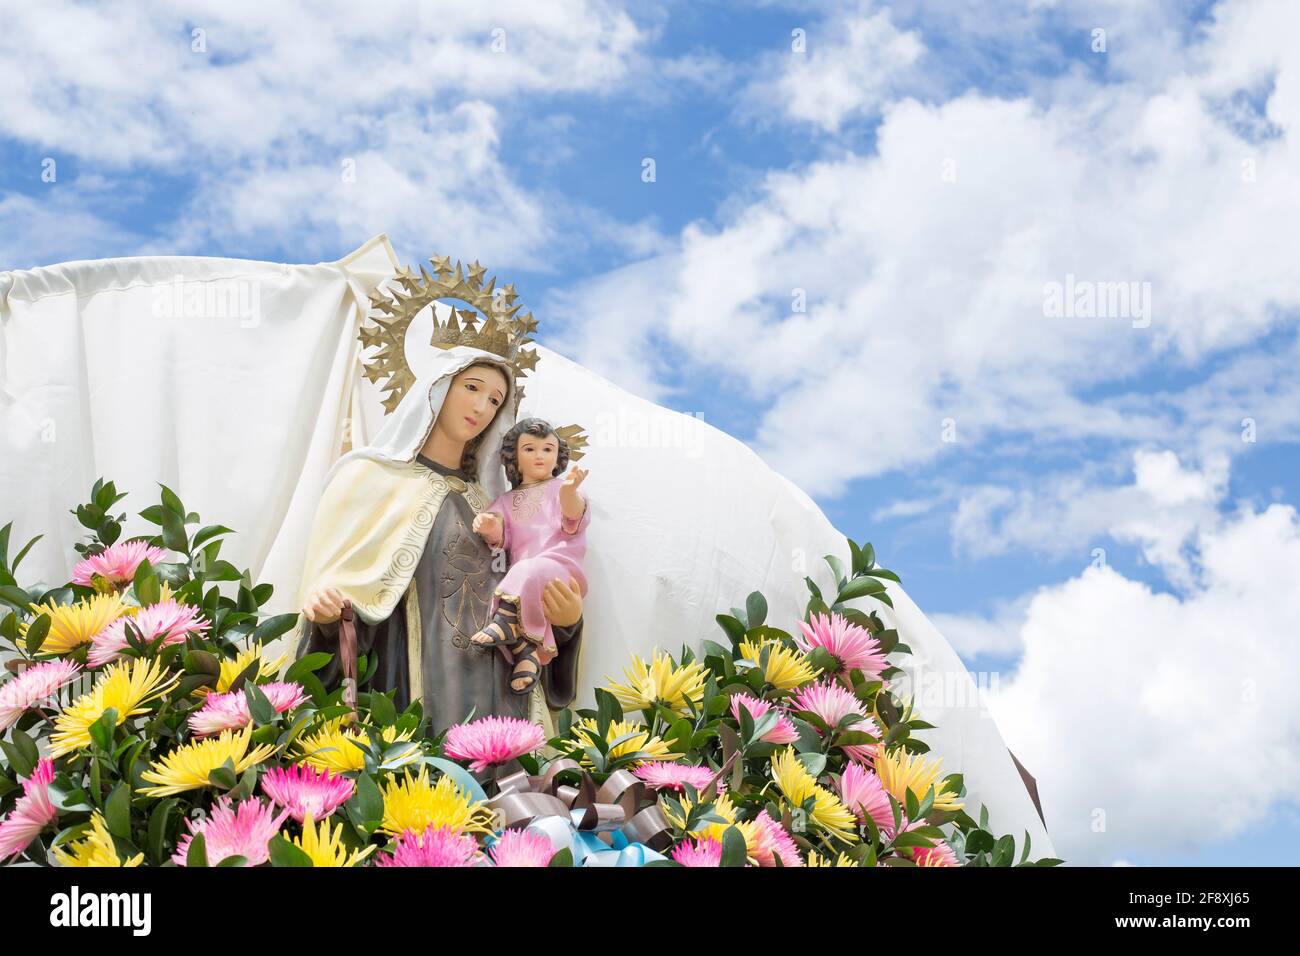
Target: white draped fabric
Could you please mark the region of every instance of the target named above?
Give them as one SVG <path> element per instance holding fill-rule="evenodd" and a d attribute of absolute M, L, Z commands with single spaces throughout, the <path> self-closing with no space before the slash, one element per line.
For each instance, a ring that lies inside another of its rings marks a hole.
<path fill-rule="evenodd" d="M 173 489 L 203 521 L 235 528 L 221 555 L 276 588 L 269 611 L 293 611 L 310 523 L 328 471 L 341 453 L 377 434 L 384 417 L 378 388 L 361 376 L 357 335 L 370 295 L 400 264 L 383 234 L 338 262 L 298 265 L 199 257 L 142 257 L 68 263 L 0 276 L 0 524 L 13 519 L 15 543 L 45 533 L 22 566 L 24 583 L 66 581 L 81 531 L 69 510 L 85 499 L 94 480 L 102 476 L 131 494 L 117 508 L 129 514 L 126 535 L 152 530 L 135 512 L 157 501 L 157 481 Z M 724 639 L 714 617 L 761 589 L 769 601 L 769 623 L 793 632 L 807 597 L 805 574 L 829 593 L 832 585 L 826 553 L 849 563 L 848 544 L 812 500 L 739 441 L 699 420 L 641 399 L 539 344 L 539 363 L 526 379 L 520 415 L 582 425 L 591 440 L 581 464 L 591 472 L 583 487 L 591 507 L 580 706 L 593 704 L 593 689 L 606 675 L 618 679 L 632 655 Z M 971 814 L 988 805 L 992 830 L 1033 838 L 1033 857 L 1053 855 L 1053 847 L 977 686 L 951 646 L 897 584 L 889 583 L 894 610 L 864 598 L 854 605 L 876 610 L 913 650 L 900 691 L 916 693 L 917 712 L 937 728 L 922 734 L 949 771 L 964 772 Z M 416 376 L 429 356 L 428 325 L 416 320 L 406 343 Z"/>

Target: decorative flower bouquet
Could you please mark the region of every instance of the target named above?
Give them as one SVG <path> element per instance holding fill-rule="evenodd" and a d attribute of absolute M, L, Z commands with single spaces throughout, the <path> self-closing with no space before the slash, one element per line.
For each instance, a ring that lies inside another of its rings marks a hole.
<path fill-rule="evenodd" d="M 298 615 L 260 615 L 273 590 L 218 556 L 229 527 L 203 525 L 169 488 L 141 514 L 159 533 L 118 541 L 126 515 L 109 513 L 123 495 L 101 480 L 74 513 L 90 534 L 68 584 L 41 593 L 18 585 L 15 572 L 39 535 L 10 559 L 10 524 L 0 530 L 0 639 L 12 648 L 0 678 L 0 862 L 78 866 L 189 866 L 1012 865 L 1016 846 L 963 813 L 961 775 L 943 776 L 913 732 L 930 727 L 890 695 L 888 655 L 908 650 L 876 618 L 843 605 L 864 594 L 889 601 L 870 547 L 852 546 L 851 570 L 828 557 L 837 578 L 836 600 L 828 607 L 815 584 L 799 637 L 767 625 L 762 594 L 718 619 L 729 644 L 703 641 L 703 661 L 684 649 L 679 662 L 657 651 L 649 664 L 634 658 L 625 682 L 597 690 L 597 709 L 562 712 L 554 739 L 526 720 L 488 716 L 431 734 L 418 701 L 398 714 L 389 695 L 365 689 L 377 662 L 359 659 L 358 716 L 315 676 L 330 655 L 271 656 L 265 645 L 294 628 Z M 1028 835 L 1019 864 L 1029 864 Z"/>

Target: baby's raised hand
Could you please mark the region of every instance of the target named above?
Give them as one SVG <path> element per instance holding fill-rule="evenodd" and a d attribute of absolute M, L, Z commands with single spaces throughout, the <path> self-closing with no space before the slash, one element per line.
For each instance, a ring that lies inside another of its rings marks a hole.
<path fill-rule="evenodd" d="M 476 516 L 472 525 L 472 530 L 480 535 L 489 546 L 496 547 L 501 544 L 503 533 L 501 518 L 495 512 L 483 512 Z"/>
<path fill-rule="evenodd" d="M 571 520 L 582 515 L 585 507 L 578 493 L 578 489 L 587 476 L 587 471 L 579 467 L 575 463 L 564 477 L 559 492 L 559 498 L 563 512 Z"/>

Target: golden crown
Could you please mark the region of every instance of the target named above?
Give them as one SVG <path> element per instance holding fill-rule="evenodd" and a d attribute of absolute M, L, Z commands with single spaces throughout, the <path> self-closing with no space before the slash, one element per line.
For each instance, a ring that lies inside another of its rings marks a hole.
<path fill-rule="evenodd" d="M 376 384 L 386 379 L 380 390 L 388 393 L 383 402 L 386 414 L 392 412 L 415 381 L 405 351 L 405 337 L 412 320 L 426 307 L 439 300 L 454 300 L 470 308 L 453 307 L 446 321 L 442 321 L 434 310 L 431 346 L 446 349 L 465 345 L 500 356 L 507 361 L 515 386 L 515 414 L 524 392 L 520 379 L 535 367 L 538 357 L 535 349 L 524 349 L 538 325 L 531 312 L 523 316 L 513 284 L 497 289 L 495 276 L 484 283 L 485 269 L 476 261 L 465 266 L 457 259 L 453 270 L 449 257 L 435 256 L 429 259 L 433 276 L 423 264 L 417 274 L 408 265 L 395 273 L 397 288 L 375 292 L 370 299 L 372 310 L 357 334 L 364 348 L 379 349 L 363 363 L 367 379 Z"/>

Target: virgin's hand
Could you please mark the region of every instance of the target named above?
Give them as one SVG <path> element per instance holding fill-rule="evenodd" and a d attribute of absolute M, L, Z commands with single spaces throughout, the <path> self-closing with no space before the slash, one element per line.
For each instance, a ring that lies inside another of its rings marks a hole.
<path fill-rule="evenodd" d="M 344 599 L 340 592 L 334 588 L 324 588 L 318 590 L 311 595 L 301 611 L 311 622 L 321 624 L 332 623 L 340 618 Z"/>
<path fill-rule="evenodd" d="M 542 599 L 545 617 L 552 626 L 567 627 L 572 626 L 582 617 L 583 603 L 581 591 L 576 578 L 570 577 L 568 585 L 557 578 L 547 583 L 544 589 Z"/>

